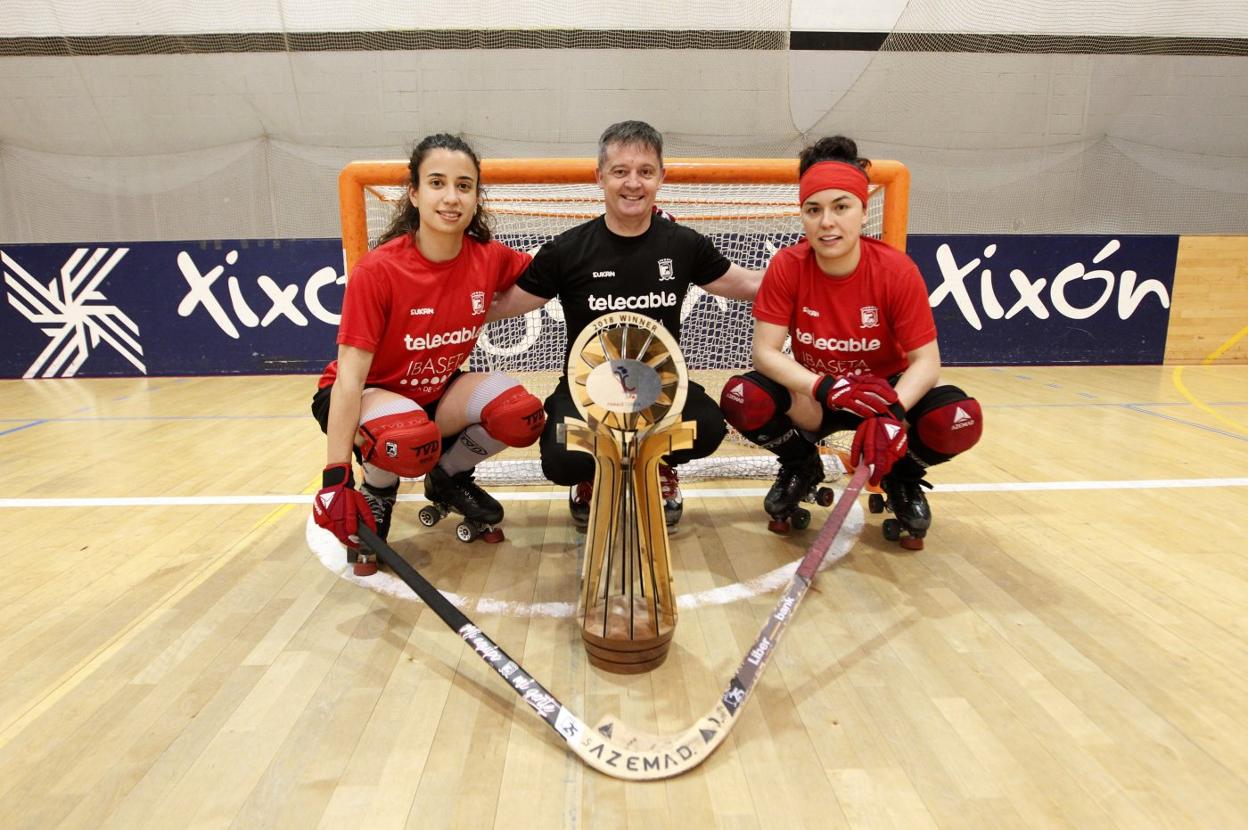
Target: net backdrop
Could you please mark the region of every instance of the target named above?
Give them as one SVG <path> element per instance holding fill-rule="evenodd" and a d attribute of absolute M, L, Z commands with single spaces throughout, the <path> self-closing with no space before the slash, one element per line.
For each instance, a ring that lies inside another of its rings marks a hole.
<path fill-rule="evenodd" d="M 658 204 L 681 222 L 707 235 L 723 255 L 746 268 L 763 269 L 777 250 L 800 240 L 796 185 L 724 184 L 664 184 Z M 715 400 L 732 374 L 750 369 L 753 322 L 750 303 L 717 297 L 693 285 L 682 306 L 681 349 L 692 378 Z M 539 310 L 488 325 L 469 360 L 468 369 L 506 371 L 541 399 L 551 393 L 562 371 L 568 337 L 561 306 L 556 298 Z M 534 253 L 550 237 L 601 214 L 602 190 L 591 184 L 487 184 L 485 198 L 497 239 L 510 246 Z M 680 466 L 681 477 L 687 481 L 720 478 L 771 478 L 777 469 L 774 455 L 757 448 L 731 428 L 727 439 L 715 455 Z M 479 466 L 477 480 L 495 484 L 538 484 L 544 482 L 535 448 L 508 452 Z M 371 247 L 405 196 L 401 187 L 375 185 L 364 188 L 369 243 Z M 869 202 L 866 234 L 880 238 L 883 228 L 884 189 L 876 186 Z M 835 436 L 825 442 L 825 468 L 832 479 L 844 470 L 834 451 L 847 448 L 848 436 Z"/>
<path fill-rule="evenodd" d="M 205 0 L 196 4 L 115 0 L 7 0 L 0 40 L 0 243 L 336 237 L 335 174 L 350 159 L 399 157 L 423 134 L 462 132 L 485 158 L 589 155 L 603 126 L 624 118 L 643 118 L 665 131 L 668 156 L 791 157 L 813 137 L 837 132 L 854 136 L 865 156 L 905 159 L 914 176 L 910 228 L 912 233 L 1244 233 L 1248 203 L 1248 5 L 1240 0 L 1104 1 L 1091 13 L 1077 0 L 911 0 L 903 4 L 831 4 L 816 0 L 627 0 L 603 5 L 544 0 L 521 4 L 439 0 L 418 4 Z"/>

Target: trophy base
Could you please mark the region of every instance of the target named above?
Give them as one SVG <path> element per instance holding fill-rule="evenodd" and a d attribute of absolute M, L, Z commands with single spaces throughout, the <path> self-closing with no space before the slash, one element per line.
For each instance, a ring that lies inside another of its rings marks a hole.
<path fill-rule="evenodd" d="M 665 625 L 658 631 L 646 605 L 639 602 L 631 615 L 627 613 L 627 602 L 621 597 L 614 597 L 611 603 L 611 613 L 606 619 L 606 636 L 602 635 L 605 609 L 601 603 L 596 605 L 586 617 L 592 623 L 582 629 L 582 636 L 590 663 L 596 667 L 616 674 L 633 674 L 651 671 L 663 663 L 669 651 L 675 625 Z"/>

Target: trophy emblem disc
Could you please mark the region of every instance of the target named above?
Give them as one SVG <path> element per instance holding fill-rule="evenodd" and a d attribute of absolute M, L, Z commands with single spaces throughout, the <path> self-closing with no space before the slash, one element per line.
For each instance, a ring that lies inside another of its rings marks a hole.
<path fill-rule="evenodd" d="M 617 312 L 599 318 L 586 328 L 574 342 L 569 359 L 569 381 L 574 403 L 583 418 L 618 430 L 640 432 L 660 422 L 669 412 L 678 413 L 682 410 L 687 390 L 687 372 L 678 344 L 662 324 L 645 316 L 628 312 Z"/>

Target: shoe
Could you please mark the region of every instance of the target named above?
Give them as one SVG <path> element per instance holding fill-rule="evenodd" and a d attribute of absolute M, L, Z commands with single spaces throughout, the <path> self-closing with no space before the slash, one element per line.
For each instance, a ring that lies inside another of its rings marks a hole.
<path fill-rule="evenodd" d="M 932 485 L 922 478 L 917 479 L 903 478 L 894 474 L 883 476 L 881 486 L 887 498 L 887 505 L 901 525 L 915 536 L 922 538 L 931 525 L 932 515 L 923 488 L 931 489 Z"/>
<path fill-rule="evenodd" d="M 680 489 L 678 475 L 676 469 L 661 462 L 659 468 L 659 476 L 664 507 L 665 524 L 670 528 L 678 524 L 683 514 L 683 496 Z"/>
<path fill-rule="evenodd" d="M 764 509 L 773 519 L 786 519 L 825 477 L 821 459 L 816 453 L 809 456 L 795 461 L 781 462 L 775 481 L 766 494 L 764 500 Z"/>
<path fill-rule="evenodd" d="M 569 508 L 573 522 L 577 529 L 584 532 L 588 525 L 590 514 L 590 504 L 593 490 L 591 481 L 583 481 L 571 486 L 569 494 Z"/>
<path fill-rule="evenodd" d="M 397 498 L 398 481 L 388 487 L 375 487 L 365 482 L 361 487 L 361 492 L 375 520 L 378 536 L 383 540 L 387 539 L 391 523 L 392 515 Z"/>
<path fill-rule="evenodd" d="M 500 503 L 475 483 L 472 469 L 449 475 L 440 467 L 436 466 L 425 475 L 424 489 L 425 497 L 430 501 L 462 516 L 466 521 L 495 526 L 503 520 L 504 511 Z"/>

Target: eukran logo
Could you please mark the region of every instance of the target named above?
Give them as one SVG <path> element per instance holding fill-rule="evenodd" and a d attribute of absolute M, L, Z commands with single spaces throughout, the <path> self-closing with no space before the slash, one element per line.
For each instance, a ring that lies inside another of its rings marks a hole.
<path fill-rule="evenodd" d="M 138 324 L 109 301 L 98 288 L 128 252 L 129 248 L 76 248 L 60 269 L 59 275 L 43 283 L 25 269 L 6 252 L 0 251 L 9 304 L 47 336 L 50 341 L 23 374 L 23 378 L 44 377 L 74 377 L 95 348 L 109 346 L 142 373 L 146 374 Z"/>

